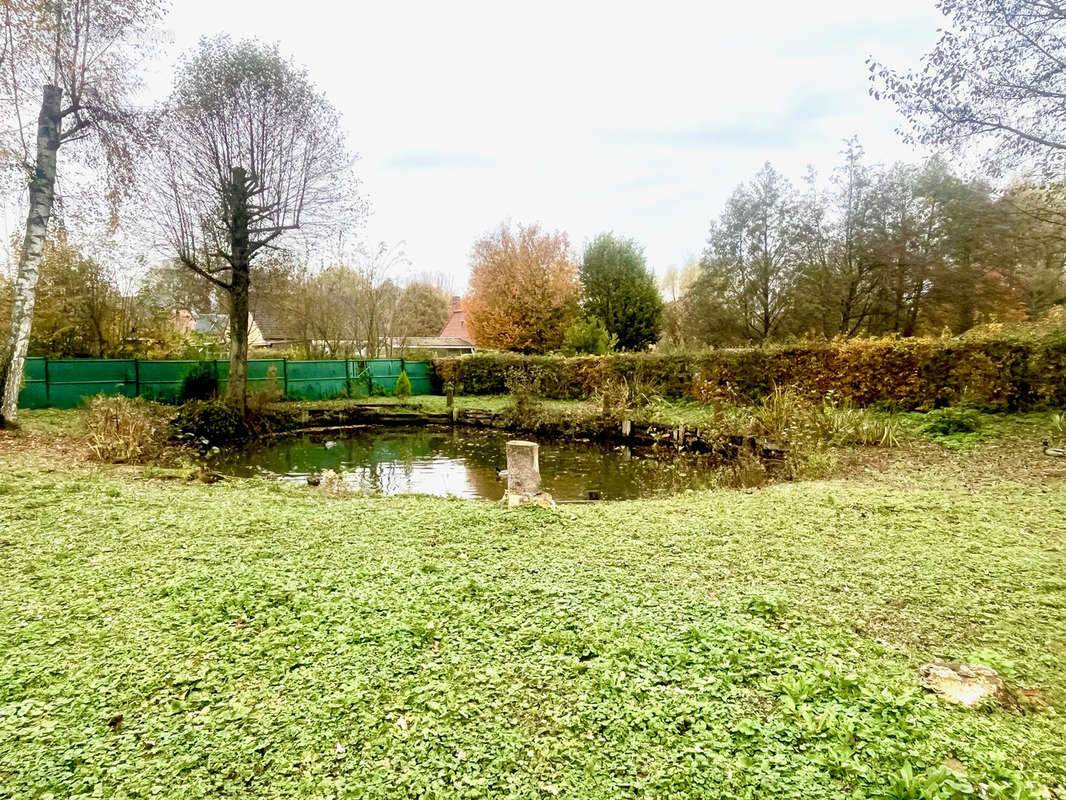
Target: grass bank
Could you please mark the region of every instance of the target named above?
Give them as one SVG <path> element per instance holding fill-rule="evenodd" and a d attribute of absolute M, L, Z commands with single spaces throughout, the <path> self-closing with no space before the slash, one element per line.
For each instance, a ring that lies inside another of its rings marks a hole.
<path fill-rule="evenodd" d="M 933 467 L 905 482 L 820 482 L 549 510 L 427 498 L 331 498 L 311 489 L 244 480 L 212 485 L 146 479 L 153 471 L 64 463 L 5 438 L 0 452 L 0 797 L 548 797 L 601 798 L 638 797 L 1029 797 L 1041 787 L 1066 793 L 1066 580 L 1066 482 L 1012 470 L 971 483 Z M 935 657 L 989 663 L 1014 687 L 1035 690 L 1025 708 L 962 710 L 917 689 L 917 666 Z"/>

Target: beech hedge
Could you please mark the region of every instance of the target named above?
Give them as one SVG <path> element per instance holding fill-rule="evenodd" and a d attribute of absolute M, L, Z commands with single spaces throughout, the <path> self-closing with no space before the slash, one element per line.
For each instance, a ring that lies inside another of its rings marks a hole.
<path fill-rule="evenodd" d="M 509 353 L 480 353 L 434 361 L 437 380 L 442 384 L 452 383 L 457 393 L 470 395 L 503 394 L 522 384 L 541 397 L 552 399 L 586 399 L 594 396 L 606 386 L 624 381 L 630 393 L 707 402 L 758 402 L 776 386 L 786 386 L 814 399 L 828 397 L 859 406 L 877 406 L 906 410 L 925 410 L 947 406 L 971 406 L 989 410 L 1019 410 L 1066 405 L 1066 334 L 1033 338 L 868 339 L 797 345 L 715 350 L 689 354 L 614 354 L 603 356 L 525 356 Z"/>

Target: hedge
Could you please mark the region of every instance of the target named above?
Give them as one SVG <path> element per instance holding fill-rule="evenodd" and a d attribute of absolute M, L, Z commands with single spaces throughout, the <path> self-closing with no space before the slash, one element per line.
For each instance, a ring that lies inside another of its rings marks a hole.
<path fill-rule="evenodd" d="M 963 404 L 991 410 L 1019 410 L 1066 405 L 1066 336 L 1059 334 L 1040 338 L 932 339 L 868 339 L 834 343 L 719 350 L 682 355 L 618 354 L 597 357 L 525 356 L 508 353 L 480 353 L 434 361 L 436 377 L 441 384 L 452 383 L 457 393 L 472 395 L 508 393 L 516 384 L 526 384 L 542 397 L 553 399 L 589 399 L 609 383 L 624 380 L 631 393 L 708 402 L 756 402 L 777 386 L 786 386 L 812 398 L 832 397 L 860 406 L 883 406 L 911 411 Z"/>

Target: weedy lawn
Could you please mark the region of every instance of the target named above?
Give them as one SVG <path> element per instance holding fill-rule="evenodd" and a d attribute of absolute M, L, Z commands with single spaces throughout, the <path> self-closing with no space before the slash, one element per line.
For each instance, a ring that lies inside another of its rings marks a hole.
<path fill-rule="evenodd" d="M 14 453 L 0 463 L 0 798 L 263 797 L 549 797 L 600 798 L 1037 797 L 1044 786 L 1061 798 L 1066 785 L 1066 485 L 1002 481 L 975 486 L 926 479 L 907 486 L 841 482 L 786 484 L 752 492 L 721 491 L 654 501 L 508 510 L 487 503 L 421 498 L 332 498 L 313 490 L 245 480 L 206 485 L 157 480 L 81 465 L 50 468 Z M 937 701 L 917 688 L 917 667 L 934 656 L 989 663 L 1015 688 L 1035 689 L 1023 707 L 965 710 Z"/>

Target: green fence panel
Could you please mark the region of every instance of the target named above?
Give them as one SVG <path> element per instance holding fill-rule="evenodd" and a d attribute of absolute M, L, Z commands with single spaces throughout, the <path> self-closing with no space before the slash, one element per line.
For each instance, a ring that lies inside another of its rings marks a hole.
<path fill-rule="evenodd" d="M 285 359 L 256 359 L 248 361 L 247 390 L 251 394 L 275 386 L 279 392 L 284 392 L 284 381 Z M 218 360 L 218 370 L 220 390 L 224 395 L 226 389 L 229 365 L 228 361 Z"/>
<path fill-rule="evenodd" d="M 412 386 L 412 394 L 417 395 L 432 394 L 433 383 L 430 363 L 418 361 L 404 361 L 404 368 Z"/>
<path fill-rule="evenodd" d="M 46 358 L 27 358 L 25 364 L 23 385 L 19 393 L 18 403 L 21 408 L 35 409 L 48 407 L 48 392 Z"/>
<path fill-rule="evenodd" d="M 376 393 L 394 394 L 396 381 L 403 367 L 403 361 L 399 359 L 372 359 L 365 362 L 371 381 L 372 391 Z"/>
<path fill-rule="evenodd" d="M 75 408 L 87 398 L 98 394 L 136 396 L 160 402 L 177 402 L 184 377 L 200 363 L 210 364 L 217 372 L 221 392 L 225 390 L 229 362 L 223 360 L 202 362 L 192 360 L 142 361 L 131 359 L 61 359 L 30 358 L 26 361 L 24 385 L 20 392 L 20 406 L 26 408 Z M 427 394 L 432 392 L 431 364 L 427 362 L 406 362 L 400 359 L 305 361 L 287 361 L 283 359 L 257 359 L 248 361 L 248 390 L 254 393 L 271 387 L 293 399 L 320 399 L 340 396 L 365 397 L 374 392 L 393 394 L 400 371 L 406 371 L 411 381 L 413 394 Z"/>
<path fill-rule="evenodd" d="M 348 389 L 349 370 L 347 361 L 286 361 L 287 377 L 287 394 L 288 398 L 312 400 L 335 397 L 344 395 Z"/>
<path fill-rule="evenodd" d="M 348 397 L 361 398 L 369 397 L 371 393 L 370 373 L 366 367 L 366 361 L 350 360 L 347 362 L 349 379 L 348 386 Z"/>
<path fill-rule="evenodd" d="M 168 403 L 178 402 L 183 381 L 187 374 L 193 370 L 200 362 L 193 360 L 173 360 L 169 361 L 138 361 L 138 380 L 140 396 L 153 401 Z M 213 361 L 202 362 L 214 367 Z"/>
<path fill-rule="evenodd" d="M 132 360 L 104 359 L 66 359 L 47 362 L 49 406 L 56 408 L 77 408 L 84 399 L 98 394 L 136 396 L 137 390 L 136 363 Z"/>

